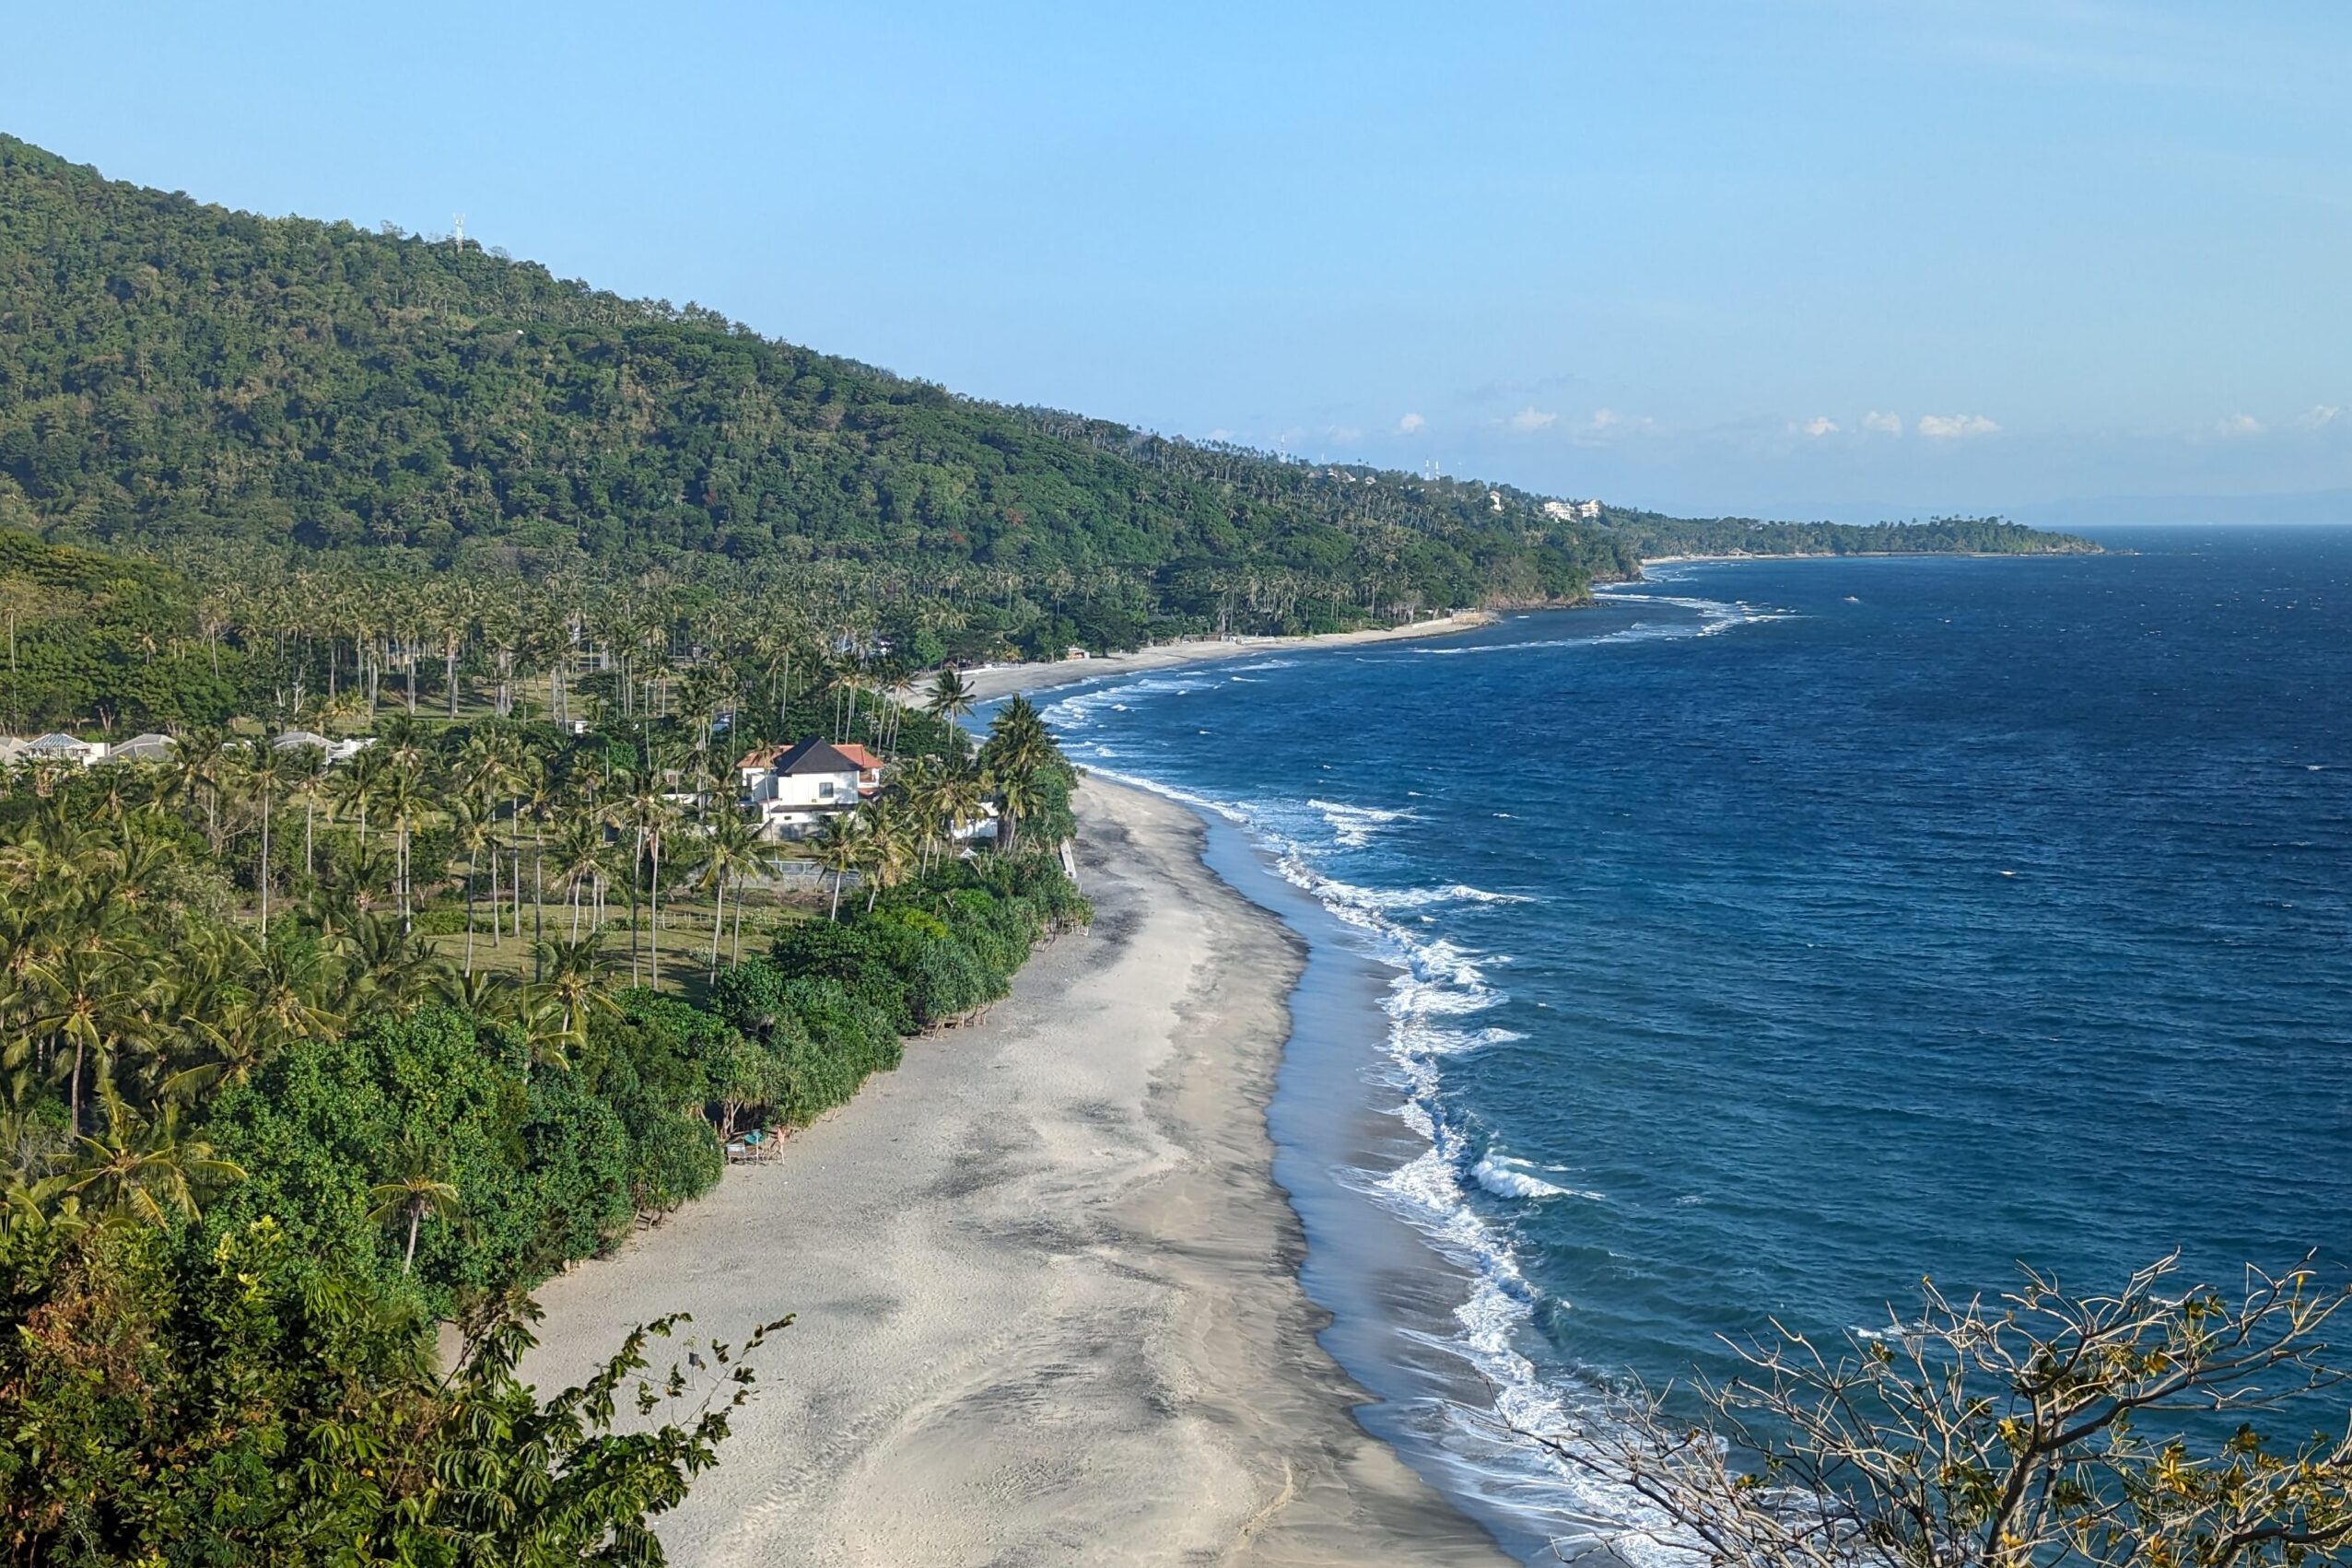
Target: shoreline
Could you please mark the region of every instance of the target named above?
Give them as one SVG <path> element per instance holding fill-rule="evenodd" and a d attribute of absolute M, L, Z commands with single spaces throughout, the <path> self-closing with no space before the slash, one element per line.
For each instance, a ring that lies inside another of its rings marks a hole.
<path fill-rule="evenodd" d="M 1305 1234 L 1275 1175 L 1267 1112 L 1291 1030 L 1290 999 L 1307 958 L 1301 940 L 1203 862 L 1207 826 L 1178 802 L 1090 778 L 1079 793 L 1081 877 L 1098 911 L 1094 928 L 1040 951 L 986 1024 L 909 1043 L 905 1065 L 788 1145 L 776 1165 L 732 1168 L 718 1190 L 606 1258 L 551 1281 L 540 1294 L 547 1315 L 524 1374 L 546 1386 L 577 1379 L 637 1321 L 689 1309 L 697 1334 L 733 1339 L 753 1320 L 799 1313 L 761 1362 L 761 1387 L 711 1470 L 659 1532 L 679 1564 L 1195 1562 L 1298 1565 L 1508 1562 L 1489 1538 L 1355 1420 L 1368 1399 L 1317 1341 L 1329 1320 L 1300 1283 Z"/>
<path fill-rule="evenodd" d="M 2102 550 L 1990 551 L 1928 551 L 1923 550 L 1767 552 L 1677 555 L 1641 557 L 1640 567 L 1690 564 L 1867 559 L 1926 559 L 1940 558 L 1978 560 L 2075 558 L 2091 555 L 2117 553 Z M 1634 579 L 1609 584 L 1596 584 L 1596 592 L 1642 579 Z"/>
<path fill-rule="evenodd" d="M 974 699 L 982 702 L 1096 679 L 1110 678 L 1235 657 L 1315 649 L 1362 646 L 1460 634 L 1491 625 L 1502 617 L 1494 611 L 1471 610 L 1394 627 L 1297 636 L 1261 635 L 1154 645 L 1145 649 L 1078 660 L 984 665 L 959 672 L 971 686 Z"/>

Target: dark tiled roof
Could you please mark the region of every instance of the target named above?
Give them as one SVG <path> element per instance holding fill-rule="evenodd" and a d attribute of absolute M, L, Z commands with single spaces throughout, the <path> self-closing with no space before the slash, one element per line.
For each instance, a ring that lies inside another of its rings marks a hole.
<path fill-rule="evenodd" d="M 829 743 L 813 738 L 797 743 L 777 755 L 769 765 L 773 771 L 788 776 L 831 773 L 858 773 L 860 765 Z"/>

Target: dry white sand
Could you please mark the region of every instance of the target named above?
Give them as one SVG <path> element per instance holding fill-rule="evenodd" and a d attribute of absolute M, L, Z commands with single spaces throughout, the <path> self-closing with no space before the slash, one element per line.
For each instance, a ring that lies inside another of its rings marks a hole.
<path fill-rule="evenodd" d="M 605 1260 L 580 1267 L 544 1288 L 544 1344 L 525 1371 L 546 1387 L 578 1379 L 633 1323 L 684 1308 L 699 1332 L 736 1340 L 752 1321 L 799 1314 L 760 1361 L 760 1387 L 712 1470 L 660 1528 L 675 1563 L 872 1565 L 1502 1563 L 1501 1554 L 1351 1417 L 1362 1397 L 1313 1340 L 1324 1318 L 1299 1288 L 1300 1228 L 1275 1187 L 1263 1115 L 1301 955 L 1285 930 L 1201 866 L 1199 823 L 1169 802 L 1092 781 L 1080 791 L 1082 874 L 1098 920 L 1038 954 L 984 1024 L 910 1044 L 905 1065 L 787 1147 L 778 1164 L 731 1169 L 719 1190 Z"/>
<path fill-rule="evenodd" d="M 1016 692 L 1040 689 L 1110 675 L 1140 673 L 1248 654 L 1261 655 L 1306 648 L 1339 647 L 1430 638 L 1465 631 L 1492 623 L 1497 617 L 1486 611 L 1468 611 L 1394 627 L 1296 637 L 1258 636 L 1162 644 L 1141 649 L 1082 660 L 995 665 L 963 672 L 977 699 L 984 701 Z M 919 703 L 923 691 L 919 684 L 907 696 Z"/>

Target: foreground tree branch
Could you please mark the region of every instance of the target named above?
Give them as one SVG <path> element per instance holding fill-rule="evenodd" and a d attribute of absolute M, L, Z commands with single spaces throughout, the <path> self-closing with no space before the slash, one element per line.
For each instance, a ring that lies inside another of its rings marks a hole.
<path fill-rule="evenodd" d="M 1627 1489 L 1652 1504 L 1667 1524 L 1624 1531 L 1614 1544 L 1702 1563 L 1780 1568 L 2239 1568 L 2352 1562 L 2352 1426 L 2286 1439 L 2259 1433 L 2253 1420 L 2301 1421 L 2348 1375 L 2323 1335 L 2347 1298 L 2305 1266 L 2275 1276 L 2252 1268 L 2237 1291 L 2177 1286 L 2178 1254 L 2141 1269 L 2114 1294 L 2070 1295 L 2054 1278 L 2030 1270 L 2017 1292 L 1955 1304 L 1928 1281 L 1918 1320 L 1851 1335 L 1831 1349 L 1776 1322 L 1772 1339 L 1733 1348 L 1746 1365 L 1729 1383 L 1697 1385 L 1700 1421 L 1670 1416 L 1671 1391 L 1633 1387 L 1612 1394 L 1580 1432 L 1533 1435 L 1564 1464 Z"/>

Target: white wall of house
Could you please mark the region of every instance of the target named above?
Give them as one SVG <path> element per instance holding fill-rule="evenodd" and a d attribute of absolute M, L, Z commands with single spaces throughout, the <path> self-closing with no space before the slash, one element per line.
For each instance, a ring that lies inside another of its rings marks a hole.
<path fill-rule="evenodd" d="M 854 805 L 859 799 L 858 774 L 854 771 L 784 775 L 763 770 L 756 774 L 747 769 L 745 773 L 749 799 L 763 805 L 773 803 L 789 808 L 825 807 Z"/>

